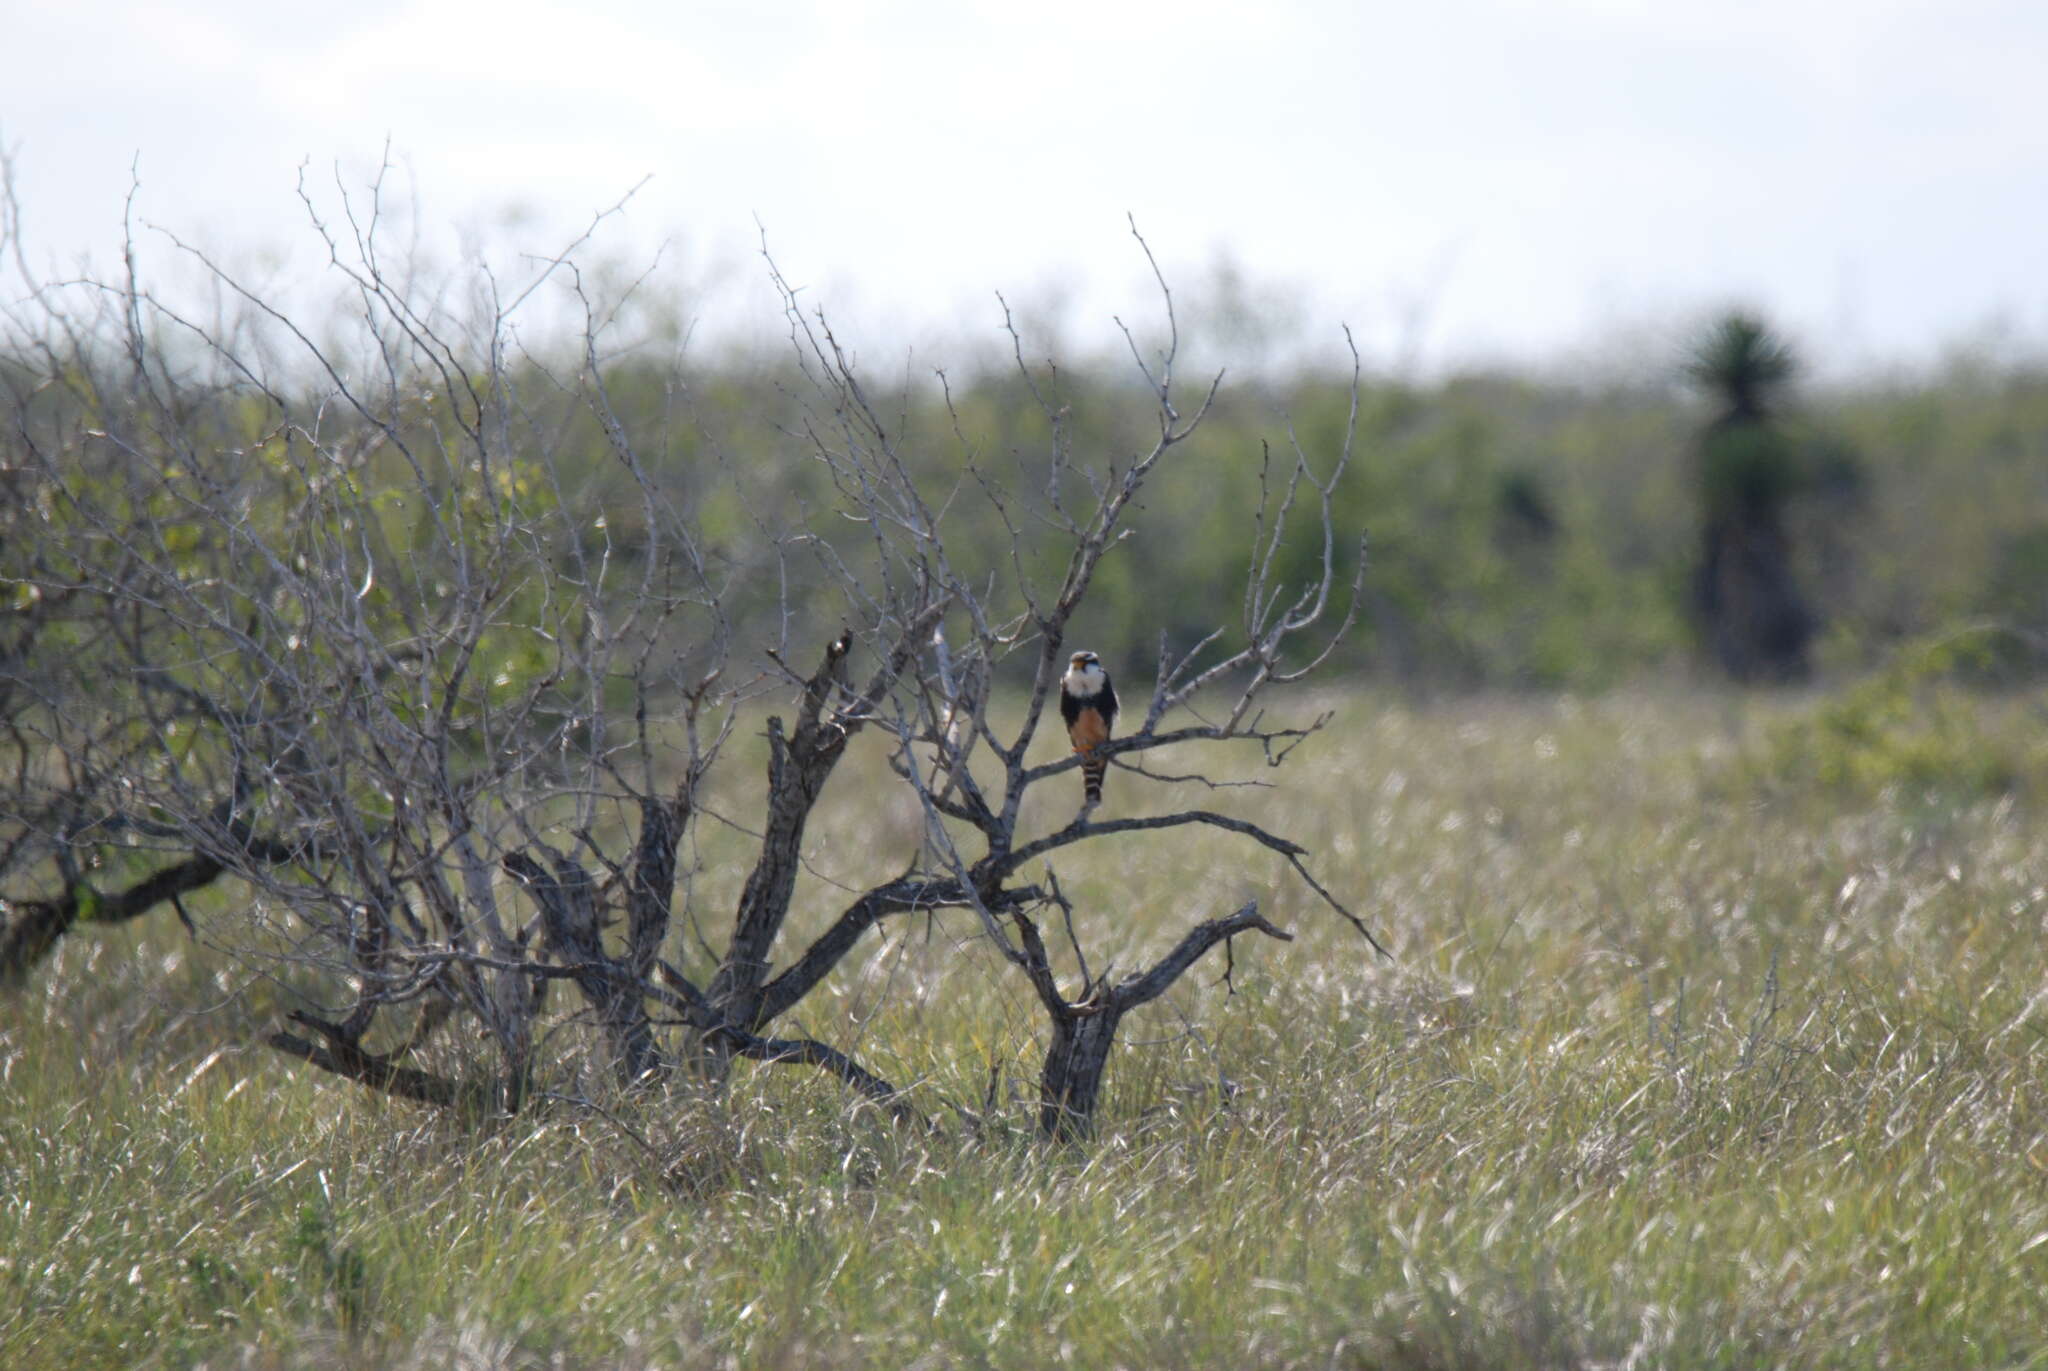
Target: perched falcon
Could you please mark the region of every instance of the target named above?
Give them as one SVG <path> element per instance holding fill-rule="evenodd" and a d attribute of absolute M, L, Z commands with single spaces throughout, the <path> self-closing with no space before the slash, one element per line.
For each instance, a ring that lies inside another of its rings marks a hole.
<path fill-rule="evenodd" d="M 1108 675 L 1094 652 L 1083 651 L 1072 654 L 1069 668 L 1061 680 L 1061 710 L 1074 750 L 1082 756 L 1085 802 L 1089 807 L 1100 803 L 1107 759 L 1098 749 L 1109 740 L 1119 707 L 1117 697 Z"/>

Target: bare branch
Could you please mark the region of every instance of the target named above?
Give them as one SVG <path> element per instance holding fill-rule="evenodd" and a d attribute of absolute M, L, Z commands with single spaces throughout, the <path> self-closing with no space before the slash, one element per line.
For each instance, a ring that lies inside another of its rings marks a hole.
<path fill-rule="evenodd" d="M 1190 810 L 1166 815 L 1100 820 L 1077 817 L 1064 828 L 1011 851 L 999 859 L 990 859 L 978 873 L 983 880 L 1009 874 L 1043 854 L 1084 840 L 1121 833 L 1149 831 L 1192 825 L 1204 825 L 1239 833 L 1280 854 L 1292 858 L 1306 855 L 1308 849 L 1247 821 L 1205 810 Z"/>
<path fill-rule="evenodd" d="M 1119 983 L 1112 992 L 1120 1009 L 1126 1011 L 1160 997 L 1190 967 L 1215 945 L 1246 931 L 1256 931 L 1282 941 L 1293 941 L 1293 935 L 1276 927 L 1259 914 L 1256 900 L 1249 900 L 1229 916 L 1197 925 L 1163 958 L 1143 974 Z"/>
<path fill-rule="evenodd" d="M 390 1058 L 367 1053 L 340 1033 L 336 1026 L 323 1023 L 309 1015 L 295 1013 L 292 1017 L 322 1032 L 326 1042 L 314 1042 L 279 1029 L 265 1038 L 270 1047 L 327 1071 L 380 1091 L 426 1104 L 451 1108 L 462 1100 L 463 1089 L 457 1082 L 393 1062 Z"/>
<path fill-rule="evenodd" d="M 172 234 L 165 239 L 205 276 L 212 312 L 164 297 L 131 240 L 118 277 L 30 290 L 5 316 L 11 431 L 0 435 L 0 574 L 21 611 L 0 633 L 0 871 L 8 892 L 6 947 L 44 948 L 75 921 L 130 918 L 164 906 L 210 930 L 242 926 L 205 905 L 226 875 L 279 938 L 240 937 L 336 1008 L 272 1038 L 279 1050 L 372 1088 L 440 1104 L 471 1088 L 400 1064 L 429 1035 L 458 1024 L 488 1044 L 499 1108 L 515 1109 L 564 1042 L 589 1043 L 628 1081 L 681 1064 L 716 1079 L 734 1059 L 810 1064 L 909 1118 L 897 1089 L 824 1040 L 762 1037 L 841 968 L 869 930 L 895 914 L 966 909 L 1056 1022 L 1045 1104 L 1058 1128 L 1086 1119 L 1119 1016 L 1237 931 L 1278 933 L 1248 909 L 1194 928 L 1146 975 L 1112 983 L 1055 875 L 1025 885 L 1027 865 L 1071 844 L 1202 826 L 1274 851 L 1377 949 L 1363 922 L 1307 870 L 1305 848 L 1282 831 L 1200 808 L 1141 818 L 1084 813 L 1049 834 L 1022 829 L 1026 795 L 1080 763 L 1033 753 L 1077 627 L 1089 623 L 1155 483 L 1206 478 L 1196 444 L 1224 377 L 1187 393 L 1177 303 L 1149 242 L 1130 229 L 1157 286 L 1164 337 L 1119 326 L 1145 388 L 1129 426 L 1077 408 L 1130 399 L 1033 356 L 999 296 L 1014 377 L 1000 381 L 1003 421 L 983 432 L 987 398 L 920 364 L 880 383 L 821 307 L 762 250 L 789 336 L 787 363 L 751 374 L 686 367 L 675 339 L 629 336 L 648 276 L 594 267 L 593 237 L 624 205 L 601 209 L 567 245 L 447 285 L 410 259 L 388 154 L 366 183 L 298 186 L 342 313 L 310 321 Z M 1275 767 L 1332 719 L 1282 720 L 1271 692 L 1320 668 L 1354 623 L 1364 563 L 1337 512 L 1359 408 L 1357 348 L 1343 451 L 1267 448 L 1237 612 L 1175 657 L 1165 635 L 1141 724 L 1098 750 L 1139 785 L 1241 786 L 1216 746 L 1243 741 Z M 857 745 L 924 820 L 914 841 L 820 872 L 816 836 L 843 812 L 828 784 Z M 794 699 L 765 720 L 766 791 L 757 817 L 711 795 L 743 710 L 771 691 Z M 696 830 L 702 815 L 752 835 L 752 856 L 722 944 L 695 876 L 715 858 Z M 387 1057 L 360 1047 L 404 1005 L 418 1010 Z M 794 909 L 807 871 L 846 893 L 825 910 Z M 10 184 L 0 186 L 0 251 L 19 250 Z M 649 1005 L 668 1007 L 687 1042 L 658 1043 Z M 554 309 L 580 333 L 558 345 L 531 321 Z M 782 945 L 794 914 L 824 925 L 803 947 Z M 1042 902 L 1060 910 L 1058 965 L 1041 932 Z M 694 981 L 665 959 L 694 934 Z M 738 642 L 761 644 L 742 680 L 728 670 Z M 553 1032 L 573 1013 L 595 1020 L 602 1036 Z M 830 641 L 807 671 L 789 645 Z M 1095 434 L 1130 432 L 1135 443 L 1097 451 Z"/>
<path fill-rule="evenodd" d="M 869 1071 L 843 1052 L 817 1041 L 805 1039 L 773 1039 L 728 1033 L 737 1055 L 770 1064 L 795 1063 L 818 1067 L 837 1077 L 860 1094 L 886 1108 L 895 1119 L 929 1131 L 930 1125 L 891 1083 Z"/>
<path fill-rule="evenodd" d="M 752 1022 L 756 1029 L 772 1022 L 802 1000 L 833 970 L 869 928 L 892 914 L 964 906 L 970 903 L 957 881 L 919 879 L 908 874 L 865 893 L 848 908 L 787 968 L 764 986 Z"/>

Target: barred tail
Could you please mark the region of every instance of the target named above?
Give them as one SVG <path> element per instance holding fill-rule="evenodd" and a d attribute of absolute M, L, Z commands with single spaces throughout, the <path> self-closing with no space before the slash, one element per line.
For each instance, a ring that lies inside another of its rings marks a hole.
<path fill-rule="evenodd" d="M 1092 805 L 1101 803 L 1103 781 L 1107 767 L 1107 758 L 1092 750 L 1083 756 L 1082 767 L 1086 803 Z"/>

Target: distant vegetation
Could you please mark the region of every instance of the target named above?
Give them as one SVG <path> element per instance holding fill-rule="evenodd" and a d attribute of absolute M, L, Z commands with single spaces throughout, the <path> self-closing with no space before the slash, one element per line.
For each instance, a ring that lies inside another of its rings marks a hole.
<path fill-rule="evenodd" d="M 1439 688 L 1601 686 L 1691 662 L 1704 495 L 1696 437 L 1714 410 L 1684 386 L 1675 353 L 1667 386 L 1580 383 L 1506 375 L 1471 375 L 1425 384 L 1369 379 L 1361 412 L 1360 463 L 1341 495 L 1340 525 L 1369 534 L 1371 567 L 1361 628 L 1344 650 L 1352 673 Z M 1800 654 L 1825 673 L 1876 666 L 1901 641 L 1980 617 L 2048 628 L 2048 370 L 1959 363 L 1935 372 L 1808 389 L 1800 413 L 1802 499 L 1772 495 L 1789 571 L 1815 632 Z M 1348 395 L 1339 376 L 1228 384 L 1209 423 L 1175 458 L 1202 475 L 1157 497 L 1143 530 L 1108 560 L 1083 635 L 1109 658 L 1149 669 L 1162 629 L 1179 645 L 1191 641 L 1242 576 L 1237 561 L 1259 481 L 1262 446 L 1290 428 L 1313 450 L 1343 431 Z M 774 435 L 780 389 L 772 372 L 711 373 L 694 379 L 698 398 L 717 397 L 723 426 L 668 453 L 673 482 L 720 488 L 705 518 L 740 575 L 767 575 L 748 559 L 754 535 L 734 489 L 777 501 L 801 501 L 823 480 Z M 1050 440 L 1036 402 L 1016 376 L 951 377 L 952 415 L 936 381 L 917 377 L 900 399 L 902 421 L 935 489 L 954 480 L 963 447 L 999 467 L 1006 453 L 1035 454 Z M 1057 385 L 1079 461 L 1126 464 L 1148 436 L 1118 425 L 1120 375 L 1061 375 Z M 621 411 L 673 404 L 665 378 L 653 370 L 614 384 Z M 1294 548 L 1304 567 L 1318 548 Z M 987 546 L 1007 544 L 992 524 Z"/>
<path fill-rule="evenodd" d="M 1673 328 L 1669 355 L 1615 374 L 1475 372 L 1421 382 L 1367 369 L 1358 422 L 1359 460 L 1339 496 L 1339 530 L 1369 535 L 1371 566 L 1361 624 L 1342 649 L 1349 673 L 1436 689 L 1597 687 L 1719 660 L 1740 678 L 1798 675 L 1788 664 L 1730 663 L 1731 643 L 1696 631 L 1711 548 L 1761 540 L 1773 546 L 1779 626 L 1798 642 L 1791 659 L 1831 677 L 1880 665 L 1900 642 L 1979 618 L 2048 629 L 2048 364 L 1965 355 L 1934 369 L 1804 385 L 1790 406 L 1791 345 L 1740 313 L 1704 332 Z M 813 533 L 842 544 L 853 532 L 825 515 L 830 474 L 807 450 L 804 384 L 788 354 L 604 334 L 603 363 L 615 418 L 626 432 L 664 435 L 646 466 L 695 520 L 736 592 L 764 602 L 783 592 L 828 635 L 834 613 L 774 559 L 768 523 L 810 519 Z M 1111 660 L 1149 671 L 1162 633 L 1184 648 L 1232 596 L 1266 445 L 1325 449 L 1345 428 L 1350 397 L 1341 340 L 1328 339 L 1328 367 L 1229 376 L 1203 429 L 1174 455 L 1185 478 L 1153 496 L 1141 529 L 1106 560 L 1080 635 Z M 988 472 L 1024 481 L 1054 441 L 1041 400 L 1057 408 L 1077 472 L 1124 465 L 1151 443 L 1127 356 L 1053 368 L 1028 339 L 1022 376 L 997 332 L 972 362 L 942 377 L 922 360 L 862 368 L 920 486 L 936 496 L 957 485 L 968 453 Z M 611 541 L 630 556 L 638 503 L 575 389 L 591 360 L 573 339 L 534 332 L 506 364 L 520 423 L 559 447 L 564 499 L 609 523 Z M 105 397 L 33 387 L 38 341 L 18 326 L 0 336 L 0 404 L 34 415 L 67 408 L 86 426 Z M 447 428 L 451 386 L 424 380 L 394 422 L 403 429 Z M 957 516 L 979 520 L 992 564 L 1009 538 L 984 507 Z M 325 376 L 283 373 L 264 378 L 278 387 L 320 388 Z M 163 338 L 165 367 L 198 348 L 174 331 Z M 1305 571 L 1321 550 L 1306 539 L 1282 551 Z M 666 317 L 681 305 L 641 302 L 641 314 Z M 1828 359 L 1804 348 L 1795 360 L 1823 372 Z"/>
<path fill-rule="evenodd" d="M 1800 366 L 1791 348 L 1755 316 L 1738 312 L 1718 319 L 1696 346 L 1686 373 L 1711 399 L 1716 409 L 1700 436 L 1696 472 L 1702 534 L 1694 604 L 1706 643 L 1729 676 L 1739 681 L 1804 679 L 1809 670 L 1808 650 L 1816 622 L 1800 588 L 1786 524 L 1794 498 L 1819 485 L 1815 462 L 1789 421 L 1785 396 Z M 1851 457 L 1843 462 L 1846 491 L 1856 492 L 1859 473 Z"/>
<path fill-rule="evenodd" d="M 1664 383 L 1477 372 L 1424 383 L 1367 373 L 1359 422 L 1360 460 L 1339 496 L 1339 528 L 1370 537 L 1363 621 L 1341 651 L 1350 674 L 1435 689 L 1518 687 L 1590 689 L 1711 660 L 1693 631 L 1705 551 L 1702 528 L 1737 508 L 1768 504 L 1812 635 L 1797 655 L 1832 676 L 1881 666 L 1900 643 L 1978 619 L 2048 630 L 2048 366 L 1963 358 L 1933 370 L 1808 386 L 1791 442 L 1800 447 L 1798 471 L 1772 457 L 1761 477 L 1723 433 L 1717 460 L 1701 456 L 1700 433 L 1722 410 L 1686 383 L 1686 352 L 1675 346 Z M 1143 528 L 1106 560 L 1081 635 L 1113 661 L 1147 671 L 1162 634 L 1185 648 L 1232 595 L 1265 447 L 1291 430 L 1313 449 L 1344 431 L 1347 377 L 1307 371 L 1227 383 L 1207 424 L 1174 458 L 1200 475 L 1154 494 Z M 829 476 L 803 449 L 797 379 L 783 361 L 693 349 L 680 360 L 610 362 L 610 398 L 625 429 L 668 435 L 648 468 L 693 513 L 736 592 L 765 603 L 791 584 L 769 550 L 760 517 L 823 512 Z M 993 367 L 945 379 L 917 371 L 885 396 L 921 486 L 941 492 L 957 482 L 964 452 L 996 470 L 1041 458 L 1052 438 L 1037 398 L 1015 370 Z M 569 434 L 562 465 L 575 482 L 565 492 L 630 555 L 637 507 L 598 427 L 564 387 L 583 359 L 567 355 L 514 365 L 528 423 Z M 1127 462 L 1152 436 L 1131 423 L 1126 370 L 1110 365 L 1034 375 L 1062 409 L 1076 462 L 1100 470 Z M 24 392 L 20 379 L 36 371 L 0 348 L 0 377 L 24 410 L 77 406 L 77 423 L 92 423 L 90 397 Z M 404 423 L 430 425 L 447 397 L 425 388 Z M 798 597 L 797 611 L 829 636 L 832 607 Z M 1008 539 L 990 518 L 979 541 L 994 554 Z M 1305 541 L 1287 549 L 1305 571 L 1319 550 Z M 815 530 L 842 541 L 848 530 L 821 519 Z"/>

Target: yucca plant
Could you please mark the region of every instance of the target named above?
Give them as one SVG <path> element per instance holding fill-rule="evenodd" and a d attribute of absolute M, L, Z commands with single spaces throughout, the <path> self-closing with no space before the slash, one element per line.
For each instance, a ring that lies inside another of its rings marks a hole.
<path fill-rule="evenodd" d="M 1757 316 L 1735 310 L 1712 323 L 1694 349 L 1684 371 L 1714 402 L 1715 412 L 1700 434 L 1697 457 L 1702 521 L 1702 556 L 1695 584 L 1695 605 L 1704 642 L 1729 676 L 1741 681 L 1795 679 L 1805 675 L 1814 620 L 1793 576 L 1784 512 L 1802 481 L 1799 444 L 1782 421 L 1783 399 L 1800 366 L 1793 349 Z"/>

